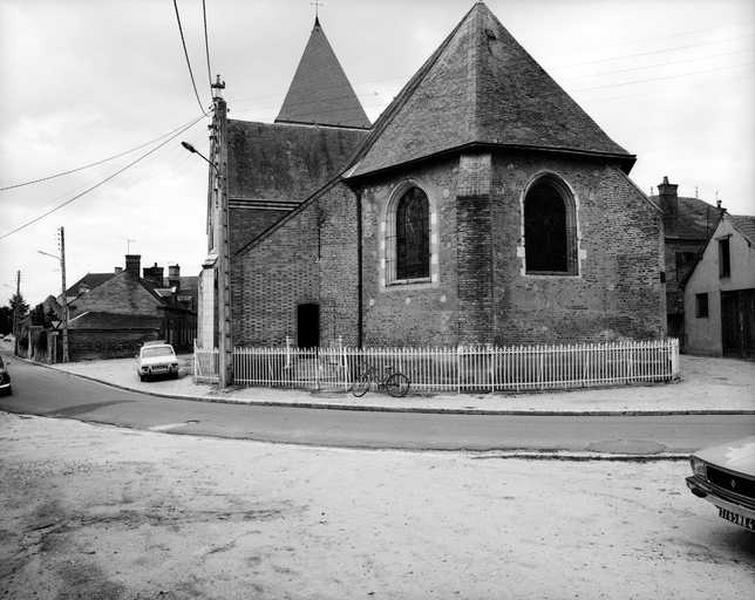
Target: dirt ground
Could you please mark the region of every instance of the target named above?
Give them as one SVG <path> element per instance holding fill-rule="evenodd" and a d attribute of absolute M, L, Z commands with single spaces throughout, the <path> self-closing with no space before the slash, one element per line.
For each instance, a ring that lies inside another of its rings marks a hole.
<path fill-rule="evenodd" d="M 500 599 L 511 598 L 746 598 L 755 584 L 755 536 L 719 519 L 711 505 L 690 495 L 683 484 L 689 467 L 684 461 L 637 463 L 504 460 L 493 455 L 321 449 L 135 431 L 85 424 L 75 421 L 0 414 L 0 598 L 103 598 L 401 599 L 428 598 Z"/>

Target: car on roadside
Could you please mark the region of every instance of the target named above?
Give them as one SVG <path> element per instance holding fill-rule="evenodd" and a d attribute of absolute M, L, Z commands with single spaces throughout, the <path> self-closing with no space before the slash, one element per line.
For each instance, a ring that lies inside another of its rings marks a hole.
<path fill-rule="evenodd" d="M 12 394 L 11 378 L 6 365 L 3 360 L 2 356 L 0 356 L 0 395 L 8 395 Z"/>
<path fill-rule="evenodd" d="M 179 363 L 172 345 L 165 343 L 146 343 L 141 348 L 136 357 L 136 372 L 141 381 L 159 376 L 177 378 L 179 371 Z"/>
<path fill-rule="evenodd" d="M 755 532 L 755 435 L 731 442 L 699 450 L 690 456 L 690 463 L 693 475 L 686 478 L 687 486 L 694 495 L 704 499 L 716 506 L 719 516 L 747 530 Z"/>

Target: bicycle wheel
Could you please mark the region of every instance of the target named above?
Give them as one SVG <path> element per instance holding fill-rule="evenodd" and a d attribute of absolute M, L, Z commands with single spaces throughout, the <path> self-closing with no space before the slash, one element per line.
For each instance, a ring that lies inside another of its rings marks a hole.
<path fill-rule="evenodd" d="M 409 389 L 410 385 L 409 379 L 403 373 L 393 373 L 386 379 L 385 386 L 389 394 L 394 397 L 402 397 L 406 395 Z"/>
<path fill-rule="evenodd" d="M 366 372 L 361 374 L 358 380 L 354 382 L 351 388 L 351 392 L 353 396 L 358 397 L 362 397 L 368 391 L 370 383 L 370 376 L 368 372 Z"/>

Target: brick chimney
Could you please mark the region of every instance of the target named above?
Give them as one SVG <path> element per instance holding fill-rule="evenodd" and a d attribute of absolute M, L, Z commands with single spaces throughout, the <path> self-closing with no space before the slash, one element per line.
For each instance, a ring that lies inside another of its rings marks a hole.
<path fill-rule="evenodd" d="M 659 204 L 662 209 L 665 216 L 675 216 L 678 211 L 678 205 L 677 184 L 670 184 L 667 176 L 664 176 L 662 183 L 658 185 Z"/>
<path fill-rule="evenodd" d="M 127 253 L 126 257 L 126 272 L 132 275 L 133 277 L 138 278 L 140 277 L 140 255 L 128 255 Z"/>
<path fill-rule="evenodd" d="M 143 278 L 151 283 L 157 287 L 163 287 L 163 275 L 164 271 L 163 267 L 158 267 L 156 262 L 152 267 L 144 268 L 143 271 Z"/>
<path fill-rule="evenodd" d="M 168 265 L 168 287 L 175 287 L 178 292 L 180 288 L 180 267 L 177 263 L 176 265 Z"/>

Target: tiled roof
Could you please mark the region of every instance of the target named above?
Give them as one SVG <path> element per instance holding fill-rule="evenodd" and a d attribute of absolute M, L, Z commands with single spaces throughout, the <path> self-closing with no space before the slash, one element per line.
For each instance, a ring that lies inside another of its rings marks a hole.
<path fill-rule="evenodd" d="M 68 289 L 66 295 L 69 297 L 77 296 L 82 292 L 82 286 L 91 290 L 113 277 L 116 273 L 112 272 L 108 273 L 88 273 L 78 281 L 70 287 Z"/>
<path fill-rule="evenodd" d="M 679 196 L 678 201 L 678 207 L 675 216 L 664 215 L 665 237 L 680 239 L 705 241 L 716 228 L 720 219 L 721 211 L 704 201 L 697 198 Z M 652 196 L 649 198 L 657 203 L 661 202 L 659 196 Z"/>
<path fill-rule="evenodd" d="M 377 121 L 357 163 L 347 176 L 359 176 L 454 149 L 479 144 L 516 148 L 531 148 L 615 157 L 628 172 L 635 158 L 608 137 L 602 130 L 517 42 L 483 3 L 478 1 L 436 51 L 412 78 Z"/>
<path fill-rule="evenodd" d="M 228 120 L 228 151 L 229 199 L 232 204 L 248 202 L 251 206 L 264 207 L 264 203 L 297 203 L 304 200 L 344 166 L 367 135 L 366 130 L 357 130 L 299 125 L 273 124 Z"/>
<path fill-rule="evenodd" d="M 104 312 L 85 312 L 71 320 L 69 323 L 69 328 L 78 330 L 85 329 L 159 329 L 162 321 L 161 317 L 143 315 L 127 314 Z"/>
<path fill-rule="evenodd" d="M 755 216 L 743 215 L 730 215 L 728 216 L 731 218 L 735 228 L 751 243 L 755 243 Z"/>
<path fill-rule="evenodd" d="M 285 122 L 330 125 L 346 127 L 369 128 L 371 124 L 365 113 L 323 31 L 317 19 L 300 61 L 276 122 Z"/>

